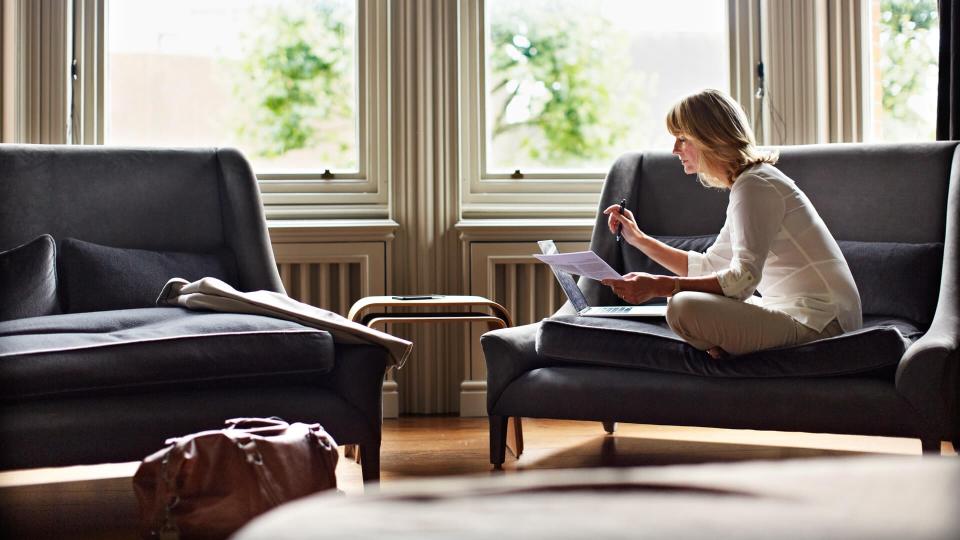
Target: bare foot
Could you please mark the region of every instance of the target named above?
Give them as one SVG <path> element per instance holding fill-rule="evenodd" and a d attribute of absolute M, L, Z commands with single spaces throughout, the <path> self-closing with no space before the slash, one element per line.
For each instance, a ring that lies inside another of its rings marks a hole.
<path fill-rule="evenodd" d="M 714 359 L 724 359 L 729 357 L 729 354 L 723 349 L 719 347 L 713 347 L 705 351 Z"/>

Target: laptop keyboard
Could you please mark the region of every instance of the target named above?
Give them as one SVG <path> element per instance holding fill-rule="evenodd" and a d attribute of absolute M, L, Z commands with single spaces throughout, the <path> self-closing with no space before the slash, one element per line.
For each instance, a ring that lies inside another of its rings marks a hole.
<path fill-rule="evenodd" d="M 595 307 L 594 309 L 600 312 L 605 313 L 625 313 L 630 311 L 632 307 L 626 306 L 607 306 L 605 307 Z"/>

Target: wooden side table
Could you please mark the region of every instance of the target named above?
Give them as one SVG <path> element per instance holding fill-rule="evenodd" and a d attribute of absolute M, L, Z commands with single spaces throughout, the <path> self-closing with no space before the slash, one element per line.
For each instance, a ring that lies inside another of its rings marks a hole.
<path fill-rule="evenodd" d="M 484 322 L 492 329 L 506 328 L 513 325 L 512 318 L 507 310 L 501 305 L 486 298 L 478 296 L 446 295 L 424 295 L 417 297 L 412 297 L 374 296 L 364 297 L 353 304 L 348 314 L 349 319 L 369 327 L 381 329 L 388 323 L 428 324 L 447 322 Z M 521 455 L 523 447 L 521 418 L 512 418 L 513 424 L 512 430 L 508 427 L 508 448 L 517 458 Z M 345 450 L 348 455 L 354 454 L 349 447 Z"/>

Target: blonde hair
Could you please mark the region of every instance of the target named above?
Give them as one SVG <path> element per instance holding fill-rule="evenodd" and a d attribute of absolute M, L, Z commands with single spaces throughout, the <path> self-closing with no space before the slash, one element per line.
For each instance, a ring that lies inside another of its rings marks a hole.
<path fill-rule="evenodd" d="M 775 152 L 762 152 L 756 146 L 755 136 L 740 105 L 725 93 L 711 88 L 685 97 L 676 103 L 666 117 L 667 130 L 675 137 L 683 134 L 695 145 L 701 156 L 699 179 L 702 184 L 708 187 L 730 188 L 737 176 L 747 168 L 758 163 L 775 164 L 779 155 Z"/>

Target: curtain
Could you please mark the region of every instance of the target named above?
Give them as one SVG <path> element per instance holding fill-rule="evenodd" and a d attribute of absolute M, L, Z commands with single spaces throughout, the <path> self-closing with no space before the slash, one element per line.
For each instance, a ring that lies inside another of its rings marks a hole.
<path fill-rule="evenodd" d="M 960 0 L 939 0 L 940 37 L 939 56 L 939 68 L 937 114 L 937 128 L 936 132 L 938 140 L 960 140 Z"/>

